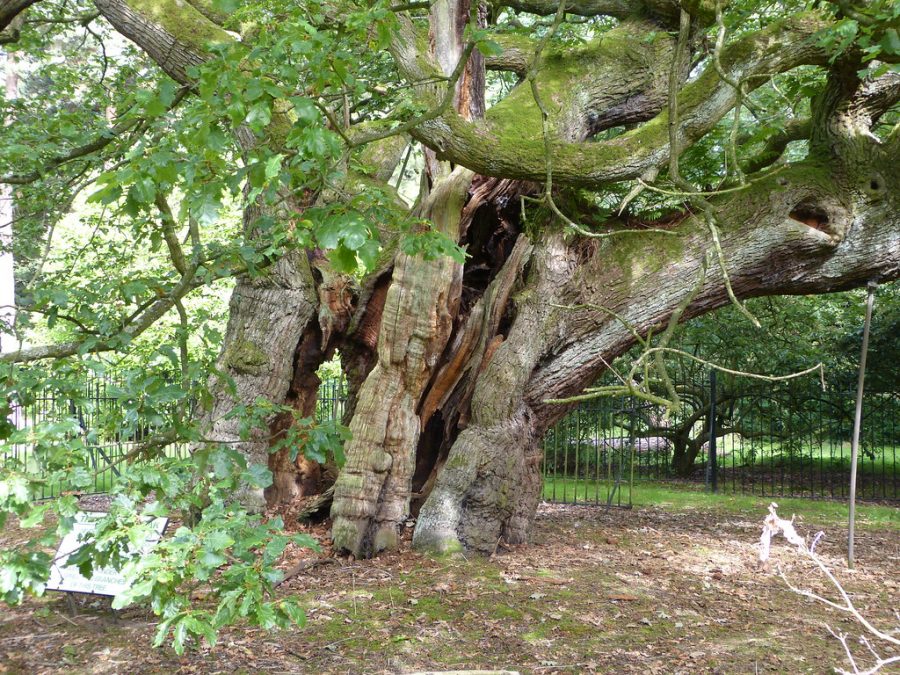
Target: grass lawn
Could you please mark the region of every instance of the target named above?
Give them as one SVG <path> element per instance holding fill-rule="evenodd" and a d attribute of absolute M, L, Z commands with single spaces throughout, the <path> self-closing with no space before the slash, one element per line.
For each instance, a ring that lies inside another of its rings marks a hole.
<path fill-rule="evenodd" d="M 697 509 L 718 510 L 732 512 L 755 511 L 764 513 L 769 503 L 778 502 L 781 513 L 788 514 L 792 513 L 827 524 L 845 524 L 848 517 L 847 501 L 769 497 L 725 493 L 711 494 L 696 484 L 635 481 L 631 500 L 634 507 L 651 506 L 673 510 Z M 549 477 L 545 480 L 543 496 L 548 501 L 606 504 L 608 487 L 605 481 L 576 480 Z M 900 507 L 861 503 L 857 505 L 857 521 L 879 527 L 900 529 Z M 627 504 L 629 486 L 622 484 L 621 504 Z M 614 501 L 615 506 L 621 502 L 617 492 Z"/>

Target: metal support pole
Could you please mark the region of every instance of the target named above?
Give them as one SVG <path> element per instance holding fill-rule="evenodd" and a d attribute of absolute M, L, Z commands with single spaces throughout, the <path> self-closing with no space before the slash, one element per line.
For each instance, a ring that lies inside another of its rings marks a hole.
<path fill-rule="evenodd" d="M 861 423 L 864 382 L 868 345 L 871 320 L 877 286 L 876 282 L 870 282 L 867 287 L 867 299 L 859 369 L 854 424 L 851 445 L 851 466 L 849 500 L 848 549 L 848 568 L 853 570 L 854 562 L 855 508 L 858 452 Z"/>
<path fill-rule="evenodd" d="M 708 461 L 707 482 L 713 494 L 717 492 L 717 468 L 716 432 L 717 397 L 716 386 L 716 369 L 710 369 L 710 400 L 709 423 Z"/>

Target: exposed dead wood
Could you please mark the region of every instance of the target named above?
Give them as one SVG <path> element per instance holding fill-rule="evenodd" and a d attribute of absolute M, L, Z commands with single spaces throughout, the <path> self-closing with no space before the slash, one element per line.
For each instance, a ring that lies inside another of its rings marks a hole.
<path fill-rule="evenodd" d="M 312 519 L 317 516 L 324 514 L 330 507 L 333 500 L 334 486 L 332 485 L 300 509 L 297 514 L 298 521 L 307 521 Z"/>
<path fill-rule="evenodd" d="M 265 491 L 268 505 L 289 503 L 296 498 L 317 493 L 321 488 L 322 469 L 317 462 L 308 459 L 299 451 L 292 461 L 291 455 L 294 448 L 286 447 L 268 455 L 268 465 L 273 475 L 273 484 Z M 314 322 L 310 321 L 294 353 L 294 365 L 291 383 L 285 399 L 302 419 L 315 416 L 318 389 L 320 380 L 316 372 L 326 355 L 320 348 L 321 334 Z M 271 436 L 270 446 L 283 441 L 294 423 L 294 414 L 286 412 L 277 415 L 270 426 Z"/>

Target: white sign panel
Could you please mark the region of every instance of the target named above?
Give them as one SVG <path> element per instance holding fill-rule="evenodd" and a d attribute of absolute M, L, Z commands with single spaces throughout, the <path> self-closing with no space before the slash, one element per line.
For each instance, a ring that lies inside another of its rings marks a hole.
<path fill-rule="evenodd" d="M 107 514 L 101 512 L 78 512 L 72 531 L 64 537 L 54 557 L 49 580 L 46 589 L 51 590 L 110 596 L 114 596 L 126 589 L 128 585 L 121 573 L 111 568 L 103 568 L 95 569 L 90 579 L 83 576 L 74 565 L 67 565 L 69 556 L 83 545 L 82 535 L 95 531 L 98 520 Z M 141 553 L 149 552 L 162 536 L 168 522 L 168 518 L 155 518 L 149 521 L 155 532 L 149 534 L 141 548 Z"/>

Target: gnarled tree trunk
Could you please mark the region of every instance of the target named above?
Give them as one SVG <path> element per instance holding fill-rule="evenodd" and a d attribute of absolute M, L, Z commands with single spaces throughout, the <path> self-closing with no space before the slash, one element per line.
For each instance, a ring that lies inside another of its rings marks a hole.
<path fill-rule="evenodd" d="M 409 514 L 409 495 L 420 428 L 418 404 L 446 346 L 459 306 L 462 266 L 449 258 L 427 261 L 400 253 L 396 260 L 382 315 L 377 352 L 377 363 L 360 388 L 350 428 L 353 438 L 346 449 L 348 460 L 335 485 L 333 536 L 336 547 L 357 555 L 396 547 L 398 527 Z M 457 238 L 462 207 L 473 175 L 468 170 L 459 168 L 436 184 L 423 214 L 431 219 L 442 233 Z"/>
<path fill-rule="evenodd" d="M 852 55 L 832 64 L 816 36 L 831 20 L 816 10 L 780 19 L 730 41 L 691 78 L 669 67 L 677 50 L 697 51 L 703 31 L 715 20 L 710 3 L 697 1 L 571 2 L 564 8 L 573 14 L 614 16 L 617 27 L 582 45 L 548 44 L 522 35 L 497 35 L 504 52 L 484 58 L 466 40 L 466 24 L 486 24 L 486 8 L 464 0 L 439 0 L 428 8 L 429 32 L 400 7 L 390 52 L 423 114 L 406 130 L 425 147 L 428 190 L 419 212 L 469 248 L 466 265 L 398 253 L 360 284 L 360 293 L 340 321 L 321 323 L 322 292 L 333 276 L 309 267 L 328 262 L 316 252 L 290 254 L 265 281 L 239 281 L 220 364 L 235 379 L 240 400 L 261 396 L 308 411 L 317 385 L 315 366 L 333 345 L 341 343 L 354 391 L 348 461 L 335 486 L 333 538 L 337 549 L 365 556 L 396 546 L 402 523 L 419 508 L 413 543 L 422 549 L 494 551 L 499 541 L 524 542 L 540 495 L 540 438 L 571 406 L 550 402 L 579 393 L 638 340 L 664 327 L 674 314 L 685 320 L 729 303 L 724 267 L 736 297 L 828 292 L 900 277 L 900 129 L 874 137 L 875 122 L 900 99 L 900 75 L 860 81 Z M 650 222 L 610 215 L 596 203 L 630 189 L 629 199 L 671 165 L 668 160 L 712 131 L 745 97 L 775 74 L 808 65 L 829 67 L 829 80 L 809 119 L 773 141 L 753 168 L 770 167 L 792 137 L 809 139 L 810 157 L 703 199 L 703 208 L 674 208 L 670 216 Z M 95 0 L 105 17 L 182 82 L 189 67 L 206 59 L 205 41 L 233 39 L 189 4 L 178 17 L 151 12 L 138 0 Z M 523 79 L 502 102 L 484 110 L 484 67 L 512 72 Z M 213 437 L 233 441 L 237 428 L 223 417 L 235 400 L 222 382 L 209 418 Z M 280 458 L 275 460 L 275 499 L 290 499 L 298 480 Z M 512 8 L 548 15 L 558 12 L 555 0 L 509 0 Z M 243 446 L 248 457 L 262 461 L 268 449 L 262 436 Z M 689 30 L 674 38 L 682 12 L 690 12 Z M 175 30 L 175 21 L 198 23 L 197 31 Z M 596 194 L 586 199 L 577 192 L 585 187 Z"/>

